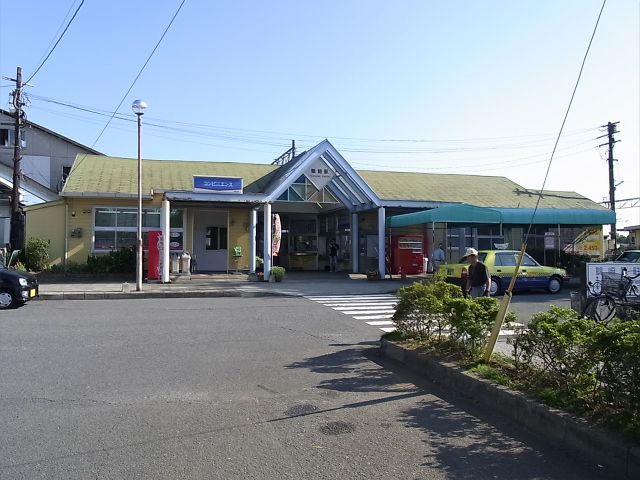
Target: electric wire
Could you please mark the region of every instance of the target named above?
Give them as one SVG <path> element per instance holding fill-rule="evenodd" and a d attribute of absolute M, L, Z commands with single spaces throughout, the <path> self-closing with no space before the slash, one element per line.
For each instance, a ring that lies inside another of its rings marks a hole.
<path fill-rule="evenodd" d="M 549 174 L 554 155 L 556 150 L 572 105 L 577 90 L 579 85 L 586 61 L 602 15 L 602 13 L 605 7 L 607 0 L 603 0 L 603 3 L 599 13 L 590 39 L 584 55 L 576 82 L 559 131 L 549 160 L 542 185 L 539 191 L 538 196 L 527 231 L 524 242 L 526 244 L 530 234 L 534 219 L 542 197 L 543 193 Z"/>
<path fill-rule="evenodd" d="M 130 86 L 123 96 L 121 100 L 113 113 L 113 114 L 91 146 L 92 149 L 94 147 L 110 124 L 122 104 L 129 94 L 151 59 L 173 23 L 183 6 L 186 0 L 182 0 L 177 10 L 150 54 L 141 68 Z"/>
<path fill-rule="evenodd" d="M 44 65 L 58 45 L 62 39 L 69 28 L 71 24 L 76 17 L 79 11 L 86 0 L 82 0 L 80 4 L 67 24 L 60 36 L 44 59 L 40 64 L 35 71 L 29 78 L 25 83 L 29 83 L 36 75 Z"/>

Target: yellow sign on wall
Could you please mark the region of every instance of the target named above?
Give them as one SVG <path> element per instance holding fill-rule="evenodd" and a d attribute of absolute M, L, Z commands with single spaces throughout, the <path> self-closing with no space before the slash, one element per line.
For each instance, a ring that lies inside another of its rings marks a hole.
<path fill-rule="evenodd" d="M 594 225 L 584 229 L 582 233 L 575 238 L 573 242 L 564 247 L 564 251 L 567 253 L 573 253 L 582 255 L 597 256 L 603 256 L 603 233 L 601 225 Z"/>

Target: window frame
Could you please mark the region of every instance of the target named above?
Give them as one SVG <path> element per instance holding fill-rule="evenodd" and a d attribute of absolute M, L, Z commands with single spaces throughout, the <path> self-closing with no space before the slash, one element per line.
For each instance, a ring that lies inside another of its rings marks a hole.
<path fill-rule="evenodd" d="M 133 226 L 118 226 L 117 214 L 134 214 L 137 218 L 137 206 L 121 206 L 97 205 L 92 208 L 91 231 L 91 240 L 90 253 L 108 253 L 128 246 L 118 246 L 118 233 L 127 234 L 133 233 L 137 236 L 137 223 Z M 181 227 L 174 227 L 170 226 L 170 243 L 174 233 L 181 239 L 181 244 L 179 248 L 170 248 L 170 253 L 180 253 L 185 251 L 185 209 L 171 209 L 170 217 L 174 211 L 181 211 Z M 161 215 L 161 207 L 145 207 L 143 210 L 143 224 L 142 228 L 143 246 L 143 251 L 148 251 L 144 247 L 147 232 L 152 231 L 161 230 L 161 224 L 158 226 L 145 226 L 145 217 L 148 219 L 153 218 L 148 215 Z M 96 215 L 99 210 L 114 210 L 115 217 L 112 225 L 96 226 Z M 96 232 L 108 232 L 113 234 L 113 244 L 108 248 L 96 248 Z M 175 223 L 175 215 L 173 219 Z M 131 247 L 135 248 L 135 244 Z"/>

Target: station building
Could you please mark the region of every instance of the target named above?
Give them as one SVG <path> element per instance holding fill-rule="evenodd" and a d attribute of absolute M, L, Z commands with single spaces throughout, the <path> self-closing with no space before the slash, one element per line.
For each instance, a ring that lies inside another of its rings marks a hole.
<path fill-rule="evenodd" d="M 161 280 L 168 282 L 172 256 L 190 253 L 194 272 L 256 271 L 256 256 L 263 260 L 265 279 L 274 264 L 290 270 L 326 270 L 328 266 L 328 244 L 331 239 L 338 241 L 338 270 L 363 273 L 372 270 L 396 273 L 400 261 L 421 271 L 429 262 L 417 262 L 417 257 L 429 258 L 437 245 L 443 243 L 448 261 L 457 261 L 467 247 L 484 249 L 498 246 L 519 249 L 526 236 L 529 245 L 544 244 L 553 235 L 555 248 L 585 249 L 596 257 L 602 255 L 602 225 L 614 223 L 615 213 L 574 192 L 544 191 L 542 195 L 501 176 L 464 175 L 362 170 L 354 170 L 327 139 L 283 164 L 155 160 L 142 160 L 143 239 L 160 234 Z M 26 237 L 49 238 L 52 263 L 86 263 L 88 255 L 135 247 L 137 234 L 138 160 L 81 153 L 77 155 L 58 200 L 26 207 Z"/>

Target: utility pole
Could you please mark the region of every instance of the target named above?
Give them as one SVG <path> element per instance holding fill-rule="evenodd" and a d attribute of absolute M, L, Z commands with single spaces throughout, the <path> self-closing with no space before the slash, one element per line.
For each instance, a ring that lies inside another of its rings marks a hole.
<path fill-rule="evenodd" d="M 616 129 L 616 125 L 620 122 L 608 122 L 607 126 L 607 131 L 608 143 L 599 145 L 600 146 L 608 146 L 608 157 L 609 181 L 609 186 L 610 208 L 615 214 L 615 192 L 614 169 L 614 161 L 618 161 L 613 158 L 614 144 L 620 140 L 614 140 L 614 134 L 620 132 Z M 610 236 L 613 241 L 613 249 L 617 250 L 617 238 L 615 216 L 614 221 L 610 226 Z M 603 136 L 597 138 L 603 138 Z"/>
<path fill-rule="evenodd" d="M 21 156 L 20 152 L 21 148 L 21 130 L 23 122 L 23 112 L 22 89 L 23 85 L 22 78 L 22 71 L 21 67 L 17 67 L 17 73 L 15 79 L 4 77 L 8 80 L 15 81 L 16 87 L 12 94 L 13 98 L 12 102 L 14 109 L 15 121 L 14 144 L 13 167 L 13 187 L 11 201 L 11 214 L 10 245 L 12 250 L 22 249 L 24 245 L 24 226 L 25 228 L 24 214 L 20 207 Z"/>

